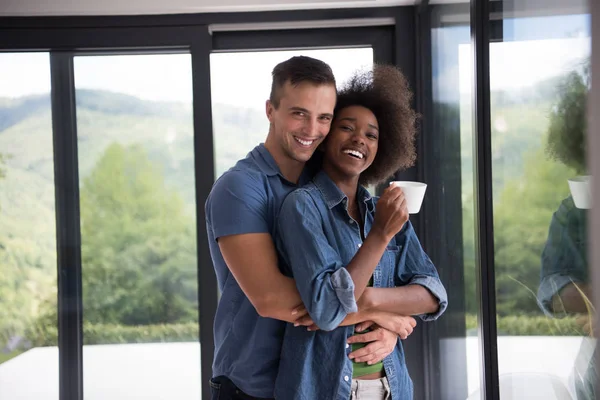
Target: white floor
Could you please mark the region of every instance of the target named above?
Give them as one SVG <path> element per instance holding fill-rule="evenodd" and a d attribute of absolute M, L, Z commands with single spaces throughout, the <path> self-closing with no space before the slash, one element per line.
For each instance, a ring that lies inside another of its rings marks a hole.
<path fill-rule="evenodd" d="M 197 400 L 201 398 L 200 344 L 194 342 L 184 343 L 130 344 L 84 346 L 84 395 L 86 400 Z M 502 336 L 498 338 L 499 369 L 502 400 L 574 400 L 573 370 L 576 362 L 584 365 L 592 354 L 594 342 L 580 337 Z M 58 351 L 56 346 L 32 349 L 0 365 L 0 400 L 58 400 Z M 458 369 L 453 364 L 460 352 L 466 351 L 469 400 L 477 400 L 482 398 L 478 390 L 480 385 L 479 344 L 477 337 L 444 339 L 441 344 L 442 368 L 448 368 L 464 379 L 464 370 Z M 444 400 L 466 400 L 449 393 L 444 393 Z M 582 343 L 588 345 L 588 351 L 582 351 Z"/>
<path fill-rule="evenodd" d="M 170 400 L 174 399 L 189 400 L 197 400 L 201 398 L 200 343 L 191 343 L 171 343 L 100 345 L 84 346 L 83 358 L 84 382 L 84 396 L 86 400 Z M 43 347 L 30 350 L 0 365 L 0 400 L 58 400 L 58 347 Z"/>
<path fill-rule="evenodd" d="M 592 355 L 595 340 L 588 338 L 565 336 L 500 336 L 497 340 L 501 398 L 505 400 L 571 400 L 576 398 L 573 378 L 576 362 L 583 371 Z M 467 351 L 467 377 L 469 400 L 483 399 L 480 393 L 480 343 L 478 337 L 444 339 L 441 344 L 442 360 L 445 365 L 441 368 L 453 368 L 452 360 L 456 360 L 456 351 Z M 444 396 L 444 400 L 465 400 L 449 393 Z M 464 373 L 457 370 L 457 374 Z"/>

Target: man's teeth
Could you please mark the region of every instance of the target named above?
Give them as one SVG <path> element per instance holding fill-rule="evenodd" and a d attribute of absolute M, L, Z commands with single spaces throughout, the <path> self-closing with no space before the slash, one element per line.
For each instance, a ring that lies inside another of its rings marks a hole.
<path fill-rule="evenodd" d="M 360 159 L 363 159 L 364 155 L 358 151 L 354 150 L 345 150 L 344 153 L 352 155 Z"/>
<path fill-rule="evenodd" d="M 305 146 L 309 146 L 315 141 L 313 140 L 303 140 L 296 137 L 295 136 L 295 140 L 299 142 L 301 144 Z"/>

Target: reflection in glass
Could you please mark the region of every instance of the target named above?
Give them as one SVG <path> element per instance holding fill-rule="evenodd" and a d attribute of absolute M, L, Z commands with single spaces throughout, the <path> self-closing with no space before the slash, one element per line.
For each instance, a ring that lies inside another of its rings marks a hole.
<path fill-rule="evenodd" d="M 198 340 L 198 305 L 194 177 L 193 130 L 191 100 L 191 60 L 188 54 L 159 55 L 81 56 L 75 58 L 75 74 L 80 185 L 83 296 L 84 384 L 85 397 L 95 398 L 196 399 L 200 398 L 200 350 Z"/>
<path fill-rule="evenodd" d="M 268 121 L 265 114 L 265 105 L 270 93 L 271 85 L 271 71 L 276 64 L 296 55 L 304 55 L 322 60 L 330 65 L 336 78 L 338 86 L 344 83 L 356 69 L 369 68 L 373 61 L 373 49 L 369 48 L 302 50 L 254 52 L 211 53 L 211 89 L 214 141 L 215 167 L 215 178 L 217 178 L 260 143 L 264 141 L 268 132 Z M 245 67 L 240 69 L 240 64 Z"/>
<path fill-rule="evenodd" d="M 56 274 L 57 268 L 56 243 L 53 144 L 50 92 L 50 66 L 48 53 L 0 54 L 0 399 L 58 399 L 58 364 L 56 308 L 57 288 Z"/>
<path fill-rule="evenodd" d="M 519 18 L 514 18 L 513 3 L 506 2 L 504 10 L 506 17 L 499 22 L 504 40 L 490 44 L 490 68 L 494 211 L 496 294 L 500 391 L 502 398 L 527 399 L 537 396 L 546 399 L 595 399 L 592 384 L 596 374 L 592 368 L 595 343 L 589 330 L 591 304 L 589 300 L 587 250 L 587 194 L 585 148 L 585 102 L 589 84 L 590 20 L 585 7 L 565 13 L 557 6 L 543 15 L 538 10 L 520 6 Z"/>

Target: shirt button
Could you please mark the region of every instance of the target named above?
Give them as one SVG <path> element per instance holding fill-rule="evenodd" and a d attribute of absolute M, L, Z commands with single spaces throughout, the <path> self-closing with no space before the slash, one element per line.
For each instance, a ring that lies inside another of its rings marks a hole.
<path fill-rule="evenodd" d="M 347 383 L 349 381 L 349 377 L 348 376 L 344 376 L 344 379 Z"/>
<path fill-rule="evenodd" d="M 353 224 L 354 222 L 353 218 L 352 220 L 351 218 L 349 221 L 350 224 Z"/>
<path fill-rule="evenodd" d="M 360 243 L 358 243 L 357 246 L 359 248 L 363 245 Z"/>
<path fill-rule="evenodd" d="M 349 348 L 349 344 L 347 342 L 345 347 L 347 348 L 345 349 Z"/>

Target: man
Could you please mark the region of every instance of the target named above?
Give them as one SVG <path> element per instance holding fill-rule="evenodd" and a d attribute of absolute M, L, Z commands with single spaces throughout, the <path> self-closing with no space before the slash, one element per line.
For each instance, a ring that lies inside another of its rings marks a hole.
<path fill-rule="evenodd" d="M 281 273 L 272 236 L 280 206 L 287 195 L 310 178 L 304 171 L 305 164 L 329 132 L 336 100 L 335 79 L 329 66 L 321 61 L 307 57 L 294 57 L 274 67 L 271 94 L 266 104 L 266 112 L 270 125 L 267 140 L 217 180 L 206 202 L 206 219 L 210 250 L 222 296 L 219 302 L 214 324 L 215 354 L 213 365 L 213 378 L 210 383 L 214 400 L 240 399 L 272 398 L 286 322 L 298 322 L 309 327 L 313 323 L 307 316 L 294 281 Z M 370 351 L 392 351 L 397 341 L 394 319 L 390 317 L 389 331 L 382 329 L 362 335 L 361 341 L 370 342 L 377 340 L 376 349 L 368 346 L 355 352 L 357 362 Z M 359 307 L 373 306 L 368 301 L 368 296 L 363 295 Z"/>
<path fill-rule="evenodd" d="M 260 145 L 217 180 L 206 202 L 206 220 L 211 254 L 222 296 L 219 302 L 214 324 L 215 354 L 211 384 L 214 393 L 220 391 L 222 398 L 250 398 L 236 395 L 237 390 L 258 398 L 272 398 L 284 328 L 284 321 L 293 322 L 300 316 L 291 314 L 301 303 L 294 281 L 279 272 L 272 236 L 279 207 L 286 196 L 308 178 L 301 177 L 305 163 L 328 133 L 336 100 L 335 79 L 329 66 L 321 61 L 307 57 L 294 57 L 276 66 L 273 71 L 273 79 L 270 97 L 266 104 L 266 113 L 270 123 L 269 132 L 264 145 Z"/>

